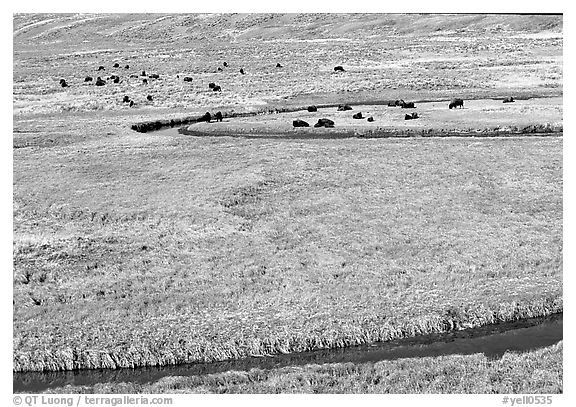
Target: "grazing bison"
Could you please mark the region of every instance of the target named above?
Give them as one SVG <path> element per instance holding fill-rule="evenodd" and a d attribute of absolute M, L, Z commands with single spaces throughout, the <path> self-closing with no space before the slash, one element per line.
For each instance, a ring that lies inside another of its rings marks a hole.
<path fill-rule="evenodd" d="M 198 121 L 203 121 L 210 122 L 212 117 L 211 118 L 211 114 L 208 112 L 206 112 L 203 116 L 198 119 Z"/>
<path fill-rule="evenodd" d="M 357 113 L 352 116 L 353 119 L 362 119 L 363 117 L 362 118 L 362 113 L 360 112 Z"/>
<path fill-rule="evenodd" d="M 221 72 L 222 70 L 221 66 L 220 68 L 219 66 L 217 69 L 218 72 Z"/>
<path fill-rule="evenodd" d="M 84 80 L 85 82 L 89 82 L 93 80 L 93 78 L 89 76 L 86 76 Z"/>
<path fill-rule="evenodd" d="M 63 78 L 60 82 L 61 87 L 67 87 L 69 86 Z"/>
<path fill-rule="evenodd" d="M 334 127 L 334 121 L 324 118 L 322 118 L 318 120 L 318 122 L 313 126 L 316 127 Z"/>
<path fill-rule="evenodd" d="M 212 89 L 217 85 L 214 83 L 209 83 L 208 86 L 211 90 Z"/>
<path fill-rule="evenodd" d="M 279 63 L 277 63 L 276 66 L 278 68 L 282 68 L 283 66 Z"/>
<path fill-rule="evenodd" d="M 352 107 L 348 105 L 339 105 L 337 109 L 339 111 L 343 111 L 352 110 Z"/>
<path fill-rule="evenodd" d="M 126 95 L 123 97 L 123 103 L 129 103 L 130 101 L 129 97 Z"/>
<path fill-rule="evenodd" d="M 300 119 L 298 119 L 293 121 L 293 127 L 307 127 L 311 126 L 307 122 Z"/>
<path fill-rule="evenodd" d="M 242 67 L 240 70 L 240 72 L 243 76 L 245 73 L 245 72 Z"/>
<path fill-rule="evenodd" d="M 227 62 L 223 62 L 223 66 L 226 67 L 228 66 L 228 63 Z"/>
<path fill-rule="evenodd" d="M 130 100 L 129 106 L 132 107 L 135 105 L 134 101 Z"/>
<path fill-rule="evenodd" d="M 118 63 L 114 63 L 113 68 L 118 68 L 119 66 L 119 64 Z"/>
<path fill-rule="evenodd" d="M 161 77 L 157 74 L 152 74 L 148 76 L 150 77 L 148 78 L 158 79 Z"/>
<path fill-rule="evenodd" d="M 151 95 L 147 95 L 147 100 L 149 101 L 153 101 L 153 97 Z"/>
<path fill-rule="evenodd" d="M 124 69 L 125 67 L 125 69 L 129 69 L 129 65 L 127 65 L 129 64 L 125 65 Z"/>
<path fill-rule="evenodd" d="M 95 84 L 97 86 L 103 86 L 107 83 L 99 77 L 98 77 Z"/>
<path fill-rule="evenodd" d="M 403 106 L 405 104 L 404 100 L 400 99 L 401 100 L 396 100 L 395 102 L 395 106 Z"/>
<path fill-rule="evenodd" d="M 503 102 L 504 103 L 511 103 L 516 101 L 512 98 L 514 97 L 508 97 L 504 99 Z"/>
<path fill-rule="evenodd" d="M 219 110 L 217 113 L 216 111 L 215 117 L 216 121 L 222 122 L 223 118 L 223 116 L 221 112 Z"/>
<path fill-rule="evenodd" d="M 191 77 L 184 77 L 184 82 L 192 82 L 193 78 Z"/>
<path fill-rule="evenodd" d="M 97 70 L 97 71 L 104 70 L 105 70 L 105 67 L 103 66 L 99 66 Z"/>
<path fill-rule="evenodd" d="M 334 66 L 334 71 L 337 72 L 345 72 L 344 68 L 341 66 L 336 66 L 335 68 Z"/>
<path fill-rule="evenodd" d="M 401 108 L 415 108 L 414 102 L 404 102 L 401 106 Z"/>
<path fill-rule="evenodd" d="M 463 99 L 457 98 L 453 98 L 455 99 L 452 99 L 449 105 L 449 109 L 455 108 L 459 106 L 461 107 L 459 108 L 463 108 L 464 104 L 464 103 Z"/>
<path fill-rule="evenodd" d="M 371 116 L 367 118 L 367 121 L 370 122 L 374 122 L 374 118 Z"/>
<path fill-rule="evenodd" d="M 142 81 L 142 83 L 147 85 L 148 83 L 148 81 L 145 77 Z"/>
<path fill-rule="evenodd" d="M 308 106 L 307 111 L 310 112 L 317 112 L 317 107 L 314 105 L 310 105 L 312 106 Z"/>
<path fill-rule="evenodd" d="M 113 80 L 114 83 L 118 83 L 120 82 L 120 78 L 119 76 L 115 76 Z"/>
<path fill-rule="evenodd" d="M 415 112 L 414 112 L 410 114 L 406 114 L 405 116 L 405 120 L 410 120 L 419 118 L 418 114 Z"/>
<path fill-rule="evenodd" d="M 146 76 L 146 72 L 143 70 L 141 74 L 141 76 Z"/>
<path fill-rule="evenodd" d="M 215 86 L 211 89 L 215 92 L 221 92 L 221 86 L 217 85 Z"/>

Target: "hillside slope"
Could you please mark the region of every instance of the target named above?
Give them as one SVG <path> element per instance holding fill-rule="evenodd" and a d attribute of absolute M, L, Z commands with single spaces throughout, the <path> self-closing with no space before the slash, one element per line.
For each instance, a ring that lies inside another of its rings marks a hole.
<path fill-rule="evenodd" d="M 527 16 L 519 15 L 483 15 L 355 14 L 16 14 L 14 18 L 14 40 L 15 50 L 39 46 L 63 48 L 69 46 L 91 48 L 108 44 L 140 44 L 149 42 L 171 44 L 184 44 L 190 41 L 237 41 L 258 39 L 266 40 L 338 38 L 377 37 L 396 35 L 425 35 L 459 31 L 483 33 L 518 31 L 531 33 L 544 32 L 562 32 L 563 25 L 562 16 L 538 15 Z"/>

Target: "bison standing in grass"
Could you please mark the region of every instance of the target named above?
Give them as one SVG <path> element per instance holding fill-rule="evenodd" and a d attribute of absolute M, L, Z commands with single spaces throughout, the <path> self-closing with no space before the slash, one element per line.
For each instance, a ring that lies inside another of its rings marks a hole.
<path fill-rule="evenodd" d="M 215 86 L 211 89 L 215 92 L 221 92 L 221 86 L 217 85 Z"/>
<path fill-rule="evenodd" d="M 417 113 L 415 112 L 414 112 L 410 114 L 406 114 L 405 116 L 405 120 L 407 120 L 418 119 L 419 117 Z"/>
<path fill-rule="evenodd" d="M 371 116 L 367 118 L 367 121 L 370 122 L 374 122 L 374 118 Z"/>
<path fill-rule="evenodd" d="M 98 77 L 95 84 L 97 86 L 102 86 L 106 85 L 106 82 L 99 77 Z"/>
<path fill-rule="evenodd" d="M 312 106 L 308 106 L 307 111 L 310 112 L 317 112 L 317 107 L 314 105 L 310 105 Z"/>
<path fill-rule="evenodd" d="M 185 77 L 183 78 L 184 82 L 192 82 L 193 78 L 191 77 Z"/>
<path fill-rule="evenodd" d="M 414 102 L 403 102 L 403 105 L 402 103 L 401 108 L 415 108 Z"/>
<path fill-rule="evenodd" d="M 337 109 L 339 111 L 343 111 L 352 110 L 352 107 L 348 105 L 339 105 Z"/>
<path fill-rule="evenodd" d="M 362 119 L 363 117 L 361 112 L 359 112 L 355 114 L 351 117 L 354 119 Z"/>
<path fill-rule="evenodd" d="M 217 122 L 222 122 L 223 118 L 223 116 L 221 112 L 219 110 L 217 113 L 216 111 L 215 118 Z"/>
<path fill-rule="evenodd" d="M 508 97 L 504 99 L 503 102 L 504 103 L 511 103 L 516 101 L 512 98 L 514 97 Z"/>
<path fill-rule="evenodd" d="M 457 98 L 453 98 L 455 99 L 452 99 L 449 105 L 449 109 L 455 108 L 458 107 L 463 108 L 464 104 L 464 103 L 463 99 Z"/>
<path fill-rule="evenodd" d="M 93 78 L 89 76 L 86 76 L 84 80 L 84 82 L 89 82 L 93 80 Z"/>
<path fill-rule="evenodd" d="M 334 67 L 334 72 L 345 72 L 344 68 L 341 66 L 338 66 Z"/>

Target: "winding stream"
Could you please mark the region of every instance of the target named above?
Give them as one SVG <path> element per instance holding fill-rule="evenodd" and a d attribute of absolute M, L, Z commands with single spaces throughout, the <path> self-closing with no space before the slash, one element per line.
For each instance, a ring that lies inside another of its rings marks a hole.
<path fill-rule="evenodd" d="M 555 344 L 563 339 L 563 313 L 550 316 L 497 324 L 471 329 L 441 334 L 436 334 L 360 346 L 264 357 L 253 357 L 245 359 L 211 363 L 202 363 L 157 367 L 147 367 L 132 369 L 101 369 L 72 371 L 13 373 L 13 392 L 38 393 L 50 388 L 61 387 L 69 384 L 77 386 L 111 382 L 133 382 L 143 384 L 153 382 L 167 376 L 186 376 L 218 373 L 231 370 L 246 371 L 254 368 L 269 369 L 309 364 L 374 362 L 404 358 L 431 357 L 456 354 L 468 354 L 483 353 L 490 358 L 499 358 L 507 351 L 523 352 Z"/>

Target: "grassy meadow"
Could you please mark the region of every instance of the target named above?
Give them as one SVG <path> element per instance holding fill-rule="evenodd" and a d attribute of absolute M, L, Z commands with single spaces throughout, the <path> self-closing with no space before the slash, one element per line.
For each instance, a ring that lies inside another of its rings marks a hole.
<path fill-rule="evenodd" d="M 466 113 L 481 127 L 483 115 L 497 119 L 499 125 L 562 125 L 562 16 L 248 15 L 201 16 L 171 15 L 19 15 L 14 16 L 13 177 L 13 368 L 14 372 L 163 365 L 332 348 L 562 312 L 563 134 L 547 137 L 278 140 L 268 138 L 194 137 L 173 133 L 135 133 L 129 126 L 140 121 L 166 119 L 216 110 L 233 113 L 314 104 L 385 100 L 443 100 L 457 95 L 467 98 L 546 97 L 545 102 L 522 101 L 511 107 L 510 120 L 481 100 Z M 390 363 L 310 368 L 314 377 L 331 377 L 336 385 L 307 383 L 300 368 L 268 373 L 248 386 L 241 373 L 225 391 L 347 391 L 402 392 L 400 376 L 408 379 L 405 392 L 446 391 L 453 385 L 416 372 L 478 367 L 458 389 L 467 392 L 559 391 L 562 345 L 490 362 L 481 356 L 449 357 Z M 152 388 L 126 387 L 138 391 L 222 391 L 209 378 L 168 380 Z M 83 82 L 84 75 L 98 76 L 97 65 L 105 65 L 109 76 L 113 61 L 130 64 L 120 83 L 97 87 Z M 530 381 L 518 384 L 504 365 L 531 366 Z M 455 128 L 471 125 L 467 120 L 455 121 L 438 107 L 440 125 Z M 128 75 L 142 70 L 162 76 L 146 85 Z M 206 85 L 213 80 L 222 85 L 223 92 L 211 92 Z M 121 101 L 128 94 L 137 102 L 132 109 Z M 332 66 L 343 64 L 348 71 L 334 75 Z M 60 88 L 59 78 L 67 78 L 70 88 Z M 227 59 L 229 71 L 215 71 Z M 182 75 L 193 75 L 192 83 L 182 83 Z M 251 119 L 241 119 L 238 126 L 252 126 Z M 275 383 L 276 374 L 292 379 Z M 378 385 L 367 377 L 382 377 Z"/>
<path fill-rule="evenodd" d="M 267 370 L 253 369 L 247 372 L 230 371 L 225 373 L 186 377 L 182 376 L 167 377 L 148 384 L 124 383 L 105 383 L 92 386 L 67 386 L 51 389 L 46 393 L 104 393 L 108 394 L 143 393 L 161 394 L 202 393 L 262 393 L 267 394 L 288 393 L 327 394 L 331 393 L 396 394 L 488 394 L 492 393 L 509 394 L 546 394 L 563 393 L 563 368 L 562 357 L 563 341 L 555 345 L 526 353 L 507 353 L 500 359 L 490 359 L 482 354 L 445 356 L 370 363 L 347 363 L 301 366 Z"/>

